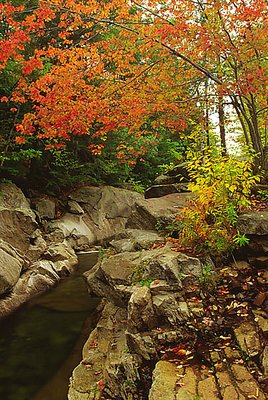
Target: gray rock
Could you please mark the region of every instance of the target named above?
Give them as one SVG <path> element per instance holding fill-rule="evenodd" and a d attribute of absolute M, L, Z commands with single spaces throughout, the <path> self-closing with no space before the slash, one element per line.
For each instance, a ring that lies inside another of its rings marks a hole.
<path fill-rule="evenodd" d="M 94 398 L 98 399 L 98 381 L 102 380 L 105 385 L 105 392 L 108 397 L 113 399 L 118 398 L 124 400 L 133 399 L 138 399 L 137 384 L 140 378 L 139 371 L 142 361 L 140 356 L 130 353 L 126 343 L 125 328 L 125 321 L 126 315 L 124 310 L 115 306 L 110 303 L 106 303 L 102 311 L 102 315 L 98 322 L 96 327 L 91 333 L 83 349 L 83 361 L 74 369 L 72 376 L 68 396 L 68 400 L 77 400 Z"/>
<path fill-rule="evenodd" d="M 55 269 L 55 266 L 53 262 L 48 260 L 40 260 L 32 264 L 32 268 L 34 271 L 34 273 L 38 273 L 42 275 L 49 276 L 57 281 L 61 278 Z"/>
<path fill-rule="evenodd" d="M 30 237 L 30 243 L 31 243 L 27 252 L 26 251 L 26 256 L 32 261 L 36 260 L 44 253 L 48 246 L 47 243 L 43 237 L 42 233 L 40 229 L 36 229 L 32 234 Z"/>
<path fill-rule="evenodd" d="M 164 238 L 154 231 L 150 230 L 138 229 L 125 229 L 124 231 L 120 233 L 116 236 L 115 240 L 128 239 L 132 240 L 135 245 L 135 250 L 147 249 L 155 245 L 161 244 L 165 242 L 165 238 Z"/>
<path fill-rule="evenodd" d="M 152 360 L 157 357 L 157 354 L 156 345 L 150 335 L 142 335 L 139 333 L 134 333 L 127 331 L 126 332 L 126 336 L 128 348 L 130 349 L 130 351 L 139 355 L 144 359 L 147 360 Z"/>
<path fill-rule="evenodd" d="M 48 198 L 40 198 L 42 199 L 38 199 L 35 203 L 35 208 L 37 212 L 41 219 L 48 219 L 50 220 L 55 218 L 55 201 Z"/>
<path fill-rule="evenodd" d="M 236 224 L 237 229 L 243 234 L 250 235 L 268 235 L 268 211 L 261 211 L 257 212 L 250 212 L 243 214 L 240 215 Z"/>
<path fill-rule="evenodd" d="M 164 225 L 171 224 L 178 213 L 180 209 L 184 208 L 188 200 L 194 196 L 190 193 L 177 193 L 175 194 L 170 194 L 164 197 L 157 198 L 143 199 L 137 200 L 135 203 L 135 207 L 133 207 L 132 212 L 128 220 L 126 227 L 131 228 L 151 230 L 155 230 L 157 225 L 163 223 Z"/>
<path fill-rule="evenodd" d="M 82 215 L 84 214 L 84 211 L 82 207 L 75 201 L 73 200 L 69 200 L 71 201 L 68 201 L 69 212 L 73 214 Z"/>
<path fill-rule="evenodd" d="M 267 336 L 268 334 L 268 322 L 267 315 L 264 311 L 258 310 L 254 310 L 256 311 L 253 311 L 255 317 L 255 321 L 265 336 Z"/>
<path fill-rule="evenodd" d="M 82 216 L 69 213 L 66 213 L 63 217 L 55 221 L 52 221 L 49 225 L 49 230 L 51 234 L 54 230 L 59 230 L 63 232 L 65 238 L 72 238 L 76 239 L 82 236 L 84 236 L 88 238 L 89 243 L 94 243 L 97 239 L 92 223 L 89 216 Z"/>
<path fill-rule="evenodd" d="M 157 198 L 165 196 L 171 194 L 185 192 L 189 192 L 187 183 L 178 183 L 176 184 L 167 184 L 155 185 L 147 189 L 144 194 L 146 199 L 153 198 Z"/>
<path fill-rule="evenodd" d="M 29 202 L 28 201 L 21 190 L 15 184 L 11 183 L 1 183 L 0 186 L 0 190 L 1 194 L 0 199 L 0 208 L 8 209 L 21 210 L 25 210 L 25 213 L 29 213 L 30 214 L 34 217 L 34 213 L 31 211 Z"/>
<path fill-rule="evenodd" d="M 51 233 L 46 233 L 45 236 L 44 235 L 47 244 L 51 244 L 51 243 L 55 244 L 56 243 L 60 243 L 64 241 L 65 239 L 65 235 L 63 230 L 59 228 L 54 228 Z"/>
<path fill-rule="evenodd" d="M 127 252 L 132 252 L 136 250 L 136 244 L 134 240 L 132 239 L 121 239 L 119 240 L 112 240 L 110 243 L 110 244 L 118 253 Z"/>
<path fill-rule="evenodd" d="M 112 299 L 118 304 L 123 304 L 130 299 L 126 296 L 126 291 L 123 292 L 116 289 L 117 285 L 127 286 L 131 287 L 133 283 L 138 283 L 144 280 L 166 280 L 169 284 L 169 290 L 178 289 L 181 287 L 181 283 L 180 276 L 190 275 L 197 278 L 202 275 L 202 267 L 200 261 L 196 258 L 172 251 L 168 246 L 152 250 L 144 250 L 140 252 L 127 252 L 118 254 L 105 258 L 98 263 L 89 272 L 85 274 L 88 282 L 90 292 L 98 296 Z M 153 288 L 154 291 L 158 289 Z"/>
<path fill-rule="evenodd" d="M 179 193 L 180 191 L 178 185 L 172 184 L 174 185 L 155 185 L 150 187 L 150 188 L 145 191 L 144 196 L 146 199 L 150 199 L 152 198 L 165 196 L 172 193 Z"/>
<path fill-rule="evenodd" d="M 68 266 L 68 269 L 70 269 L 78 263 L 78 260 L 76 255 L 74 251 L 67 241 L 60 243 L 51 244 L 43 255 L 43 258 L 45 258 L 54 262 L 61 261 L 65 261 Z"/>
<path fill-rule="evenodd" d="M 35 296 L 38 295 L 47 290 L 54 285 L 59 279 L 52 273 L 48 273 L 42 270 L 38 271 L 28 270 L 19 279 L 9 295 L 0 301 L 0 318 L 4 317 L 10 314 L 19 307 L 23 304 L 28 301 Z"/>
<path fill-rule="evenodd" d="M 0 184 L 0 190 L 1 194 L 0 199 L 0 238 L 2 238 L 8 243 L 23 253 L 24 253 L 28 250 L 30 243 L 30 237 L 37 227 L 37 223 L 35 219 L 35 215 L 31 209 L 29 203 L 23 194 L 22 191 L 13 184 Z"/>
<path fill-rule="evenodd" d="M 159 176 L 154 180 L 154 184 L 157 185 L 166 185 L 179 183 L 179 181 L 180 177 L 166 175 L 164 174 Z"/>
<path fill-rule="evenodd" d="M 166 321 L 167 324 L 168 322 L 171 326 L 175 326 L 183 321 L 184 318 L 183 313 L 180 316 L 178 309 L 178 303 L 173 293 L 164 293 L 162 294 L 158 294 L 154 296 L 153 297 L 153 306 L 156 314 L 162 322 Z"/>
<path fill-rule="evenodd" d="M 11 289 L 17 282 L 19 278 L 24 264 L 24 260 L 17 250 L 7 243 L 0 239 L 0 295 Z"/>
<path fill-rule="evenodd" d="M 256 255 L 260 256 L 263 255 L 267 255 L 268 253 L 268 236 L 266 235 L 258 236 L 260 235 L 256 236 L 250 236 L 250 240 L 247 246 L 250 253 Z"/>
<path fill-rule="evenodd" d="M 155 280 L 150 284 L 150 288 L 152 295 L 155 295 L 159 293 L 171 291 L 172 289 L 172 287 L 166 282 L 168 281 L 162 280 Z"/>
<path fill-rule="evenodd" d="M 157 319 L 154 312 L 150 290 L 148 287 L 136 287 L 133 292 L 130 298 L 128 305 L 128 316 L 129 326 L 139 331 L 146 330 L 150 329 L 156 325 Z"/>

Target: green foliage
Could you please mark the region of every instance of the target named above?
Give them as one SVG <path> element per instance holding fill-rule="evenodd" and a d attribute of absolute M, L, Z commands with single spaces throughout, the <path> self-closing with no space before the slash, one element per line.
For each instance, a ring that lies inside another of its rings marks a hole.
<path fill-rule="evenodd" d="M 199 279 L 200 283 L 204 286 L 205 286 L 207 290 L 211 290 L 215 289 L 216 285 L 216 275 L 214 271 L 213 270 L 213 266 L 209 263 L 207 263 L 202 266 L 202 275 Z"/>
<path fill-rule="evenodd" d="M 249 206 L 250 204 L 249 198 L 251 186 L 259 181 L 259 177 L 253 175 L 252 168 L 252 160 L 246 161 L 239 161 L 232 158 L 222 157 L 212 158 L 208 156 L 202 160 L 193 158 L 189 165 L 189 172 L 193 180 L 189 187 L 195 196 L 177 218 L 177 224 L 179 231 L 179 243 L 185 247 L 192 247 L 199 253 L 208 253 L 217 255 L 226 252 L 243 245 L 248 242 L 247 238 L 236 231 L 235 224 L 239 211 Z"/>
<path fill-rule="evenodd" d="M 139 281 L 140 286 L 145 286 L 149 287 L 151 283 L 156 279 L 153 278 L 144 278 Z"/>
<path fill-rule="evenodd" d="M 243 234 L 242 234 L 238 231 L 236 235 L 234 236 L 233 240 L 235 244 L 239 247 L 243 247 L 243 246 L 248 244 L 249 242 L 249 238 L 248 238 Z"/>

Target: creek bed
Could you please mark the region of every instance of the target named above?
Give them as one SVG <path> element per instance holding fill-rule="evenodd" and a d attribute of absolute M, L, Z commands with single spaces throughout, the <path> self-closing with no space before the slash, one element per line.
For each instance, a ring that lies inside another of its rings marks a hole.
<path fill-rule="evenodd" d="M 77 270 L 57 286 L 53 288 L 48 292 L 33 300 L 9 317 L 0 322 L 0 400 L 66 400 L 67 396 L 69 380 L 72 371 L 81 359 L 81 350 L 93 327 L 93 314 L 100 299 L 89 297 L 85 280 L 81 274 L 89 269 L 97 262 L 98 253 L 79 254 L 79 265 Z"/>

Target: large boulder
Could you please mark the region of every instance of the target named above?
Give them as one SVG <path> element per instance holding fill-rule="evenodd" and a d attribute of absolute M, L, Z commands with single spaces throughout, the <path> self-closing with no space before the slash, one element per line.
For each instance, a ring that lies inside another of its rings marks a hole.
<path fill-rule="evenodd" d="M 145 191 L 145 198 L 157 198 L 171 194 L 175 193 L 188 192 L 189 192 L 188 187 L 188 183 L 175 183 L 177 184 L 172 183 L 174 184 L 168 184 L 154 185 L 149 188 Z"/>
<path fill-rule="evenodd" d="M 172 222 L 181 208 L 185 207 L 187 200 L 191 197 L 189 193 L 181 193 L 157 199 L 144 199 L 143 195 L 124 189 L 107 186 L 103 187 L 86 186 L 73 192 L 69 196 L 69 204 L 76 205 L 75 211 L 73 207 L 62 217 L 47 224 L 47 231 L 51 233 L 55 230 L 61 230 L 66 238 L 71 241 L 74 248 L 78 250 L 85 248 L 96 242 L 102 242 L 114 237 L 128 228 L 150 230 L 155 230 L 157 225 L 162 222 L 164 224 Z"/>
<path fill-rule="evenodd" d="M 182 287 L 182 280 L 186 277 L 194 279 L 199 279 L 202 274 L 202 265 L 199 259 L 177 252 L 171 250 L 169 244 L 163 247 L 151 250 L 144 250 L 140 252 L 127 252 L 107 257 L 97 263 L 89 272 L 85 273 L 89 287 L 90 292 L 98 296 L 107 298 L 120 305 L 127 304 L 133 291 L 133 284 L 148 284 L 155 280 L 163 280 L 168 282 L 170 290 Z"/>
<path fill-rule="evenodd" d="M 37 227 L 37 223 L 35 219 L 35 215 L 31 209 L 29 203 L 20 189 L 11 183 L 0 184 L 0 238 L 2 238 L 8 243 L 18 249 L 23 253 L 27 251 L 30 245 L 30 238 Z"/>
<path fill-rule="evenodd" d="M 143 249 L 149 249 L 150 247 L 164 243 L 165 239 L 153 231 L 148 230 L 134 229 L 126 229 L 116 236 L 109 244 L 111 246 L 118 252 L 123 252 L 127 251 L 131 252 Z"/>
<path fill-rule="evenodd" d="M 23 258 L 14 247 L 0 239 L 0 294 L 3 294 L 14 286 L 18 280 L 24 264 L 26 263 Z"/>
<path fill-rule="evenodd" d="M 243 234 L 250 235 L 257 235 L 259 236 L 268 235 L 268 211 L 260 211 L 258 212 L 248 212 L 240 215 L 236 224 L 237 229 Z"/>
<path fill-rule="evenodd" d="M 126 227 L 131 228 L 151 230 L 155 230 L 158 225 L 160 227 L 172 224 L 180 210 L 184 208 L 189 200 L 193 195 L 189 193 L 174 193 L 166 196 L 157 198 L 141 199 L 135 203 L 135 206 L 132 211 L 131 215 L 128 220 Z"/>

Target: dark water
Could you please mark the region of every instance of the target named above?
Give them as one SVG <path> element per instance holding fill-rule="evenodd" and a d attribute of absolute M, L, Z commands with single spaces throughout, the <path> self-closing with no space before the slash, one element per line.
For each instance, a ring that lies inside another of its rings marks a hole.
<path fill-rule="evenodd" d="M 97 262 L 97 253 L 92 254 L 84 254 L 79 256 L 79 267 L 77 271 L 50 291 L 31 302 L 7 319 L 0 321 L 0 400 L 67 400 L 67 394 L 69 377 L 73 369 L 81 359 L 81 349 L 92 327 L 92 320 L 89 315 L 96 307 L 99 299 L 89 298 L 85 281 L 81 275 L 86 270 L 91 268 Z"/>

